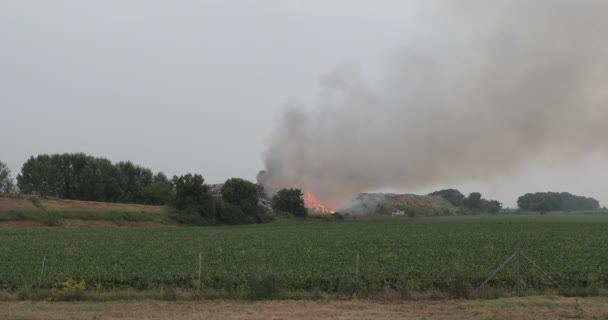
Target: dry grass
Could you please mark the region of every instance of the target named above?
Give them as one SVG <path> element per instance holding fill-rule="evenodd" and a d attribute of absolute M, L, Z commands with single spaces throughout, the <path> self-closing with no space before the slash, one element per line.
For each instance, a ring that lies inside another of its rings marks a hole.
<path fill-rule="evenodd" d="M 0 229 L 32 229 L 62 226 L 63 227 L 101 227 L 132 226 L 153 227 L 165 225 L 173 225 L 163 207 L 159 206 L 82 201 L 49 199 L 32 196 L 14 195 L 0 196 Z"/>
<path fill-rule="evenodd" d="M 68 200 L 48 199 L 33 197 L 0 197 L 0 212 L 14 211 L 15 212 L 25 212 L 40 211 L 44 210 L 48 211 L 69 212 L 103 212 L 107 211 L 114 212 L 131 212 L 160 213 L 164 209 L 160 206 L 156 206 L 135 204 L 107 203 L 103 202 L 83 201 Z"/>
<path fill-rule="evenodd" d="M 13 211 L 35 211 L 42 210 L 37 207 L 29 200 L 25 198 L 8 198 L 0 197 L 0 212 Z"/>
<path fill-rule="evenodd" d="M 593 299 L 581 299 L 546 297 L 528 297 L 495 300 L 473 301 L 423 301 L 381 302 L 361 300 L 339 301 L 334 300 L 314 301 L 279 301 L 257 302 L 227 301 L 177 302 L 102 302 L 0 302 L 0 319 L 226 319 L 351 319 L 510 319 L 608 319 L 608 304 L 605 300 Z"/>
<path fill-rule="evenodd" d="M 63 200 L 40 200 L 40 204 L 48 211 L 70 212 L 103 212 L 107 211 L 124 212 L 134 212 L 157 213 L 162 212 L 162 207 L 158 206 L 131 204 L 109 203 L 85 201 Z"/>

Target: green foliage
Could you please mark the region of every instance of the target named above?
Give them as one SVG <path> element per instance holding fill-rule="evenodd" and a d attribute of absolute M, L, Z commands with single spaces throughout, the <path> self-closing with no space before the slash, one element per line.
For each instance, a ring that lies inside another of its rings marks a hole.
<path fill-rule="evenodd" d="M 78 200 L 154 204 L 165 204 L 170 201 L 172 189 L 167 178 L 161 179 L 164 175 L 160 173 L 154 178 L 151 170 L 134 164 L 130 162 L 120 162 L 115 165 L 107 159 L 89 156 L 82 153 L 65 154 L 41 155 L 29 158 L 22 167 L 21 172 L 17 177 L 17 181 L 20 191 L 25 194 L 32 194 Z"/>
<path fill-rule="evenodd" d="M 16 191 L 15 188 L 14 182 L 11 176 L 11 172 L 7 165 L 4 163 L 0 161 L 0 193 L 11 193 Z"/>
<path fill-rule="evenodd" d="M 608 215 L 557 214 L 543 217 L 536 215 L 514 215 L 443 217 L 339 223 L 317 221 L 243 226 L 133 229 L 94 229 L 0 230 L 0 289 L 17 289 L 23 285 L 37 283 L 42 255 L 47 255 L 42 288 L 61 288 L 61 283 L 70 278 L 84 280 L 89 288 L 120 289 L 128 288 L 143 289 L 177 288 L 189 290 L 196 288 L 198 253 L 203 252 L 202 282 L 205 290 L 240 293 L 253 299 L 266 299 L 291 291 L 346 293 L 387 289 L 400 290 L 406 281 L 410 292 L 428 288 L 445 291 L 456 297 L 465 297 L 519 247 L 564 288 L 608 288 L 608 232 Z M 514 291 L 515 264 L 511 263 L 488 284 L 492 288 Z M 538 271 L 522 262 L 525 289 L 553 287 Z M 356 276 L 356 254 L 360 256 L 360 277 Z"/>
<path fill-rule="evenodd" d="M 308 211 L 306 207 L 304 202 L 303 195 L 300 189 L 282 189 L 273 197 L 272 202 L 272 206 L 274 210 L 288 212 L 294 215 L 295 217 L 304 218 L 308 215 Z"/>
<path fill-rule="evenodd" d="M 269 209 L 263 206 L 258 204 L 257 206 L 256 213 L 256 222 L 261 223 L 266 223 L 270 222 L 274 220 L 274 213 Z"/>
<path fill-rule="evenodd" d="M 480 213 L 492 213 L 494 214 L 499 213 L 502 208 L 502 204 L 495 200 L 485 200 L 479 192 L 470 193 L 468 197 L 466 197 L 456 189 L 446 189 L 431 193 L 432 196 L 440 196 L 446 199 L 453 205 L 461 208 L 465 210 L 465 212 Z"/>
<path fill-rule="evenodd" d="M 173 182 L 176 190 L 172 206 L 176 209 L 171 211 L 170 216 L 180 223 L 191 225 L 214 225 L 223 224 L 230 225 L 260 223 L 272 221 L 272 215 L 263 207 L 258 205 L 257 187 L 253 184 L 241 179 L 229 179 L 222 189 L 222 198 L 212 198 L 209 186 L 205 186 L 203 176 L 188 174 L 180 177 L 174 177 Z"/>
<path fill-rule="evenodd" d="M 63 224 L 62 223 L 60 215 L 59 213 L 50 211 L 52 212 L 46 212 L 44 217 L 42 220 L 43 223 L 48 226 L 60 226 Z"/>
<path fill-rule="evenodd" d="M 221 193 L 223 201 L 236 206 L 249 217 L 257 217 L 258 204 L 259 198 L 258 189 L 255 184 L 245 180 L 237 178 L 232 178 L 225 182 L 222 188 Z"/>
<path fill-rule="evenodd" d="M 157 205 L 166 205 L 172 203 L 175 197 L 175 191 L 172 182 L 168 180 L 165 174 L 161 172 L 154 176 L 152 184 L 148 186 L 143 189 L 143 199 L 146 204 Z"/>
<path fill-rule="evenodd" d="M 215 202 L 211 197 L 208 186 L 204 184 L 204 179 L 201 175 L 195 174 L 188 174 L 181 176 L 175 176 L 173 179 L 173 184 L 175 187 L 175 197 L 173 203 L 173 207 L 180 211 L 191 214 L 193 212 L 197 212 L 204 221 L 211 224 L 216 220 Z"/>
<path fill-rule="evenodd" d="M 453 205 L 457 207 L 463 206 L 463 202 L 465 198 L 465 196 L 457 190 L 455 189 L 445 189 L 443 190 L 437 191 L 429 194 L 429 195 L 434 196 L 440 196 L 444 198 L 448 201 Z"/>
<path fill-rule="evenodd" d="M 481 194 L 477 192 L 472 192 L 474 193 L 470 193 L 468 197 L 463 201 L 463 205 L 467 208 L 471 210 L 479 210 L 481 207 L 482 200 L 482 196 Z"/>
<path fill-rule="evenodd" d="M 231 225 L 244 224 L 248 224 L 255 223 L 255 215 L 256 213 L 254 209 L 253 215 L 246 214 L 241 208 L 235 205 L 225 201 L 219 199 L 215 199 L 216 215 L 218 221 L 225 224 Z"/>
<path fill-rule="evenodd" d="M 580 196 L 576 196 L 569 193 L 545 192 L 540 193 L 528 193 L 518 198 L 518 206 L 521 210 L 545 212 L 556 211 L 592 210 L 598 210 L 600 207 L 598 201 L 594 199 Z"/>
<path fill-rule="evenodd" d="M 153 183 L 153 174 L 151 170 L 134 164 L 129 161 L 125 162 L 120 162 L 115 165 L 118 170 L 118 185 L 121 191 L 120 202 L 133 203 L 144 203 L 144 190 Z"/>
<path fill-rule="evenodd" d="M 170 219 L 178 223 L 185 225 L 195 226 L 199 226 L 208 225 L 209 223 L 208 221 L 203 219 L 203 218 L 195 208 L 190 207 L 185 209 L 180 210 L 173 208 L 170 209 L 168 213 Z"/>

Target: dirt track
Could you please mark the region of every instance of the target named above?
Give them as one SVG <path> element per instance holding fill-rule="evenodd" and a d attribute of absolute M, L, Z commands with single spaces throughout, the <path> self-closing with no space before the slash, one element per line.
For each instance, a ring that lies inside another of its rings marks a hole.
<path fill-rule="evenodd" d="M 280 301 L 258 302 L 224 301 L 184 302 L 53 302 L 0 302 L 0 319 L 172 319 L 342 319 L 521 319 L 608 319 L 608 299 L 588 299 L 537 297 L 525 297 L 527 298 L 478 301 L 425 301 L 379 302 L 355 300 L 351 301 Z"/>

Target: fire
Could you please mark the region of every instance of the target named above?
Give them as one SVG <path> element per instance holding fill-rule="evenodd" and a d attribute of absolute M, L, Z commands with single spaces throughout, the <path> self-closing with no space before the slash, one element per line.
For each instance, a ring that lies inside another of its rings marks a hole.
<path fill-rule="evenodd" d="M 306 192 L 304 196 L 304 201 L 306 206 L 310 209 L 317 212 L 333 214 L 335 213 L 335 211 L 328 208 L 319 202 L 319 201 L 315 195 L 309 192 Z"/>

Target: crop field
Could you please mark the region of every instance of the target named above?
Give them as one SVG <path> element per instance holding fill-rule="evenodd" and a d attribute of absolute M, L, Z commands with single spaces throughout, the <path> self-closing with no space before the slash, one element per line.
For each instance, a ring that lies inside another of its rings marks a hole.
<path fill-rule="evenodd" d="M 420 290 L 431 288 L 448 291 L 470 290 L 479 284 L 519 247 L 564 288 L 607 288 L 608 281 L 608 215 L 593 214 L 517 215 L 502 214 L 494 216 L 441 217 L 339 222 L 291 222 L 232 227 L 212 227 L 113 229 L 108 228 L 86 229 L 0 230 L 0 288 L 10 290 L 40 285 L 44 288 L 59 288 L 68 279 L 85 280 L 89 290 L 178 288 L 188 290 L 196 288 L 198 280 L 198 255 L 202 253 L 202 289 L 226 292 L 244 292 L 253 285 L 267 283 L 281 291 L 315 291 L 332 293 L 373 292 L 384 288 Z M 553 286 L 537 270 L 522 262 L 524 289 Z M 491 287 L 512 289 L 515 284 L 514 262 L 498 274 Z M 45 260 L 44 272 L 40 278 L 43 256 Z"/>

